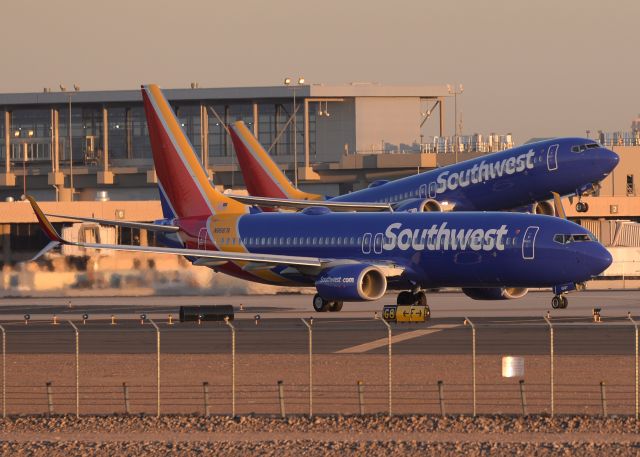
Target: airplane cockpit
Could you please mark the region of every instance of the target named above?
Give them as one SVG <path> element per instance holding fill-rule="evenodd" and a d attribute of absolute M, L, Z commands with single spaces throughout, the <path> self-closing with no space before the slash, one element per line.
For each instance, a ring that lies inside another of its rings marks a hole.
<path fill-rule="evenodd" d="M 583 233 L 579 234 L 555 234 L 553 240 L 560 244 L 567 244 L 577 242 L 597 241 L 596 237 L 592 234 L 588 233 Z"/>
<path fill-rule="evenodd" d="M 594 149 L 603 147 L 600 144 L 596 143 L 587 143 L 589 144 L 576 145 L 571 147 L 571 151 L 575 153 L 579 153 L 583 152 L 588 149 Z"/>

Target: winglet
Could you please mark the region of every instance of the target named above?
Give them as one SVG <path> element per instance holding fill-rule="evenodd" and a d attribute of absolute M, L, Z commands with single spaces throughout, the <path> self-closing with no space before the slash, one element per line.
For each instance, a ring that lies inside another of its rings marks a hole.
<path fill-rule="evenodd" d="M 563 219 L 567 219 L 566 213 L 562 204 L 560 195 L 556 192 L 552 192 L 553 197 L 556 216 Z"/>
<path fill-rule="evenodd" d="M 26 198 L 31 205 L 40 226 L 47 236 L 52 242 L 65 243 L 65 242 L 52 225 L 43 212 L 33 197 L 27 195 Z"/>

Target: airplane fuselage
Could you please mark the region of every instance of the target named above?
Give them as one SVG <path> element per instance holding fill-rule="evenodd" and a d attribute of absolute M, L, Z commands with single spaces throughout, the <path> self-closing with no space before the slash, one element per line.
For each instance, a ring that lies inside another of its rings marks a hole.
<path fill-rule="evenodd" d="M 481 287 L 504 286 L 541 287 L 587 280 L 601 271 L 596 269 L 610 261 L 610 256 L 588 231 L 576 224 L 557 218 L 516 213 L 353 213 L 332 213 L 321 208 L 312 208 L 300 213 L 266 213 L 181 219 L 173 222 L 181 227 L 180 238 L 185 248 L 314 257 L 401 267 L 403 274 L 396 287 L 405 287 L 408 282 L 427 288 L 444 287 Z M 256 268 L 241 262 L 215 266 L 217 270 L 249 280 L 278 285 L 314 285 L 318 271 L 308 275 L 302 270 L 280 266 Z M 555 235 L 581 235 L 584 242 L 563 244 L 553 240 Z"/>
<path fill-rule="evenodd" d="M 456 211 L 493 210 L 511 209 L 552 198 L 551 191 L 564 195 L 574 194 L 590 184 L 600 182 L 617 164 L 618 158 L 616 154 L 587 139 L 579 138 L 558 138 L 529 144 L 428 171 L 373 187 L 332 198 L 331 201 L 352 202 L 374 202 L 397 203 L 413 199 L 431 199 L 450 202 Z M 579 146 L 589 144 L 589 148 Z"/>

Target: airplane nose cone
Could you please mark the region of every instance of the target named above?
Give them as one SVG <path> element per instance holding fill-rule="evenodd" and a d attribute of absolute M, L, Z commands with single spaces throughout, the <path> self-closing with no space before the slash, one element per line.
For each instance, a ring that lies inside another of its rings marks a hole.
<path fill-rule="evenodd" d="M 618 164 L 620 160 L 619 155 L 612 151 L 606 148 L 602 148 L 600 156 L 600 161 L 602 164 L 604 171 L 607 173 L 611 172 Z"/>
<path fill-rule="evenodd" d="M 592 275 L 598 275 L 604 271 L 612 264 L 613 260 L 611 253 L 601 244 L 598 242 L 590 256 L 589 263 L 592 269 Z"/>

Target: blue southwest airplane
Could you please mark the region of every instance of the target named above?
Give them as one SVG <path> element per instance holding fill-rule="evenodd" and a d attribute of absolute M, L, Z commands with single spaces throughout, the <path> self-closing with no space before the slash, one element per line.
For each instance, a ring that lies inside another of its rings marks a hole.
<path fill-rule="evenodd" d="M 612 256 L 586 229 L 565 219 L 541 215 L 492 212 L 475 213 L 349 212 L 333 212 L 324 207 L 310 207 L 298 212 L 263 212 L 227 197 L 212 186 L 195 152 L 164 95 L 155 84 L 141 87 L 165 219 L 151 223 L 142 223 L 44 214 L 32 197 L 28 197 L 40 225 L 51 241 L 35 258 L 59 245 L 66 244 L 89 248 L 182 255 L 193 263 L 248 280 L 277 285 L 314 287 L 318 290 L 312 302 L 316 311 L 339 311 L 345 301 L 379 300 L 387 290 L 400 290 L 399 304 L 426 303 L 425 289 L 444 287 L 461 287 L 466 295 L 474 299 L 501 299 L 522 297 L 530 287 L 553 287 L 556 293 L 553 303 L 557 308 L 566 306 L 565 292 L 600 273 L 612 263 Z M 139 246 L 74 242 L 63 239 L 48 220 L 49 216 L 155 230 L 166 247 Z"/>
<path fill-rule="evenodd" d="M 577 138 L 559 138 L 537 142 L 391 181 L 377 180 L 367 188 L 335 197 L 329 197 L 303 192 L 294 187 L 242 121 L 232 124 L 229 130 L 250 197 L 229 195 L 238 201 L 263 207 L 302 208 L 313 205 L 329 207 L 334 211 L 440 211 L 444 206 L 455 211 L 476 211 L 515 210 L 550 215 L 554 214 L 553 206 L 549 201 L 556 192 L 561 196 L 581 196 L 598 188 L 599 182 L 613 170 L 619 161 L 618 155 L 589 139 Z M 576 206 L 577 212 L 587 212 L 587 203 L 579 201 Z"/>

